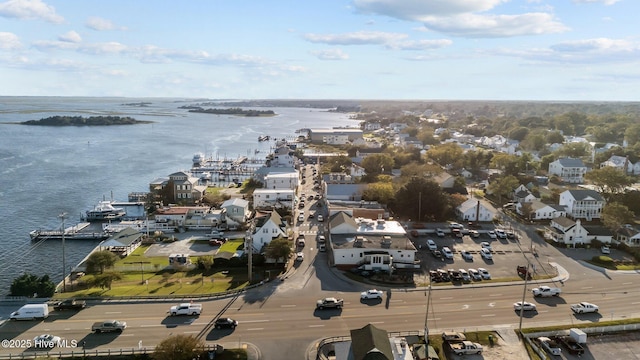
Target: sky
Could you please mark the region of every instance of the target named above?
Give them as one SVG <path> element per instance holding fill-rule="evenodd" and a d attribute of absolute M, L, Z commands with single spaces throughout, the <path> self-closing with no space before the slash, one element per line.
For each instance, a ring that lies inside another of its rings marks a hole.
<path fill-rule="evenodd" d="M 0 0 L 0 96 L 100 96 L 201 98 L 218 99 L 335 99 L 637 101 L 640 93 L 640 0 L 232 0 L 142 1 L 120 0 Z"/>

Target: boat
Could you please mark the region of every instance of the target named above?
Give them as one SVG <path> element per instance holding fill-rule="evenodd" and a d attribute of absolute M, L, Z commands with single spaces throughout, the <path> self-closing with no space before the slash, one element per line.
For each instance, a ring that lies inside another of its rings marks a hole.
<path fill-rule="evenodd" d="M 122 218 L 126 215 L 126 211 L 122 208 L 117 208 L 113 206 L 111 201 L 100 201 L 93 210 L 86 211 L 85 221 L 103 221 L 118 220 Z"/>
<path fill-rule="evenodd" d="M 194 167 L 199 167 L 205 163 L 205 158 L 204 154 L 200 153 L 195 153 L 192 159 L 193 168 Z"/>

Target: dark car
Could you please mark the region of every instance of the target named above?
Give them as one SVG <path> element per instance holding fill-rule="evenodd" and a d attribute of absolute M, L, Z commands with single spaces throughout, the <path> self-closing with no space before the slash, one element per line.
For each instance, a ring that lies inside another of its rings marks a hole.
<path fill-rule="evenodd" d="M 432 251 L 432 254 L 435 258 L 442 259 L 442 255 L 443 256 L 441 251 L 437 249 Z"/>
<path fill-rule="evenodd" d="M 429 273 L 431 280 L 431 281 L 436 282 L 441 282 L 443 281 L 438 271 L 434 270 L 430 270 Z"/>
<path fill-rule="evenodd" d="M 441 280 L 444 282 L 448 282 L 452 280 L 451 279 L 448 272 L 444 270 L 440 269 L 439 268 L 438 273 L 439 275 Z"/>
<path fill-rule="evenodd" d="M 238 325 L 238 321 L 234 320 L 230 318 L 220 318 L 215 321 L 215 328 L 218 329 L 225 328 L 229 328 L 233 329 Z"/>

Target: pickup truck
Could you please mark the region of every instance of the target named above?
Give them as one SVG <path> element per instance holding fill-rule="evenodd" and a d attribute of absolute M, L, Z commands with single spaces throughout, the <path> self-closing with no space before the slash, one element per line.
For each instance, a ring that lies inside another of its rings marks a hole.
<path fill-rule="evenodd" d="M 190 316 L 200 315 L 202 310 L 202 304 L 186 303 L 182 303 L 178 305 L 172 306 L 169 311 L 171 316 L 184 315 L 192 315 Z"/>
<path fill-rule="evenodd" d="M 561 292 L 561 289 L 557 288 L 553 288 L 548 286 L 541 286 L 537 288 L 533 288 L 532 291 L 534 297 L 544 297 L 559 296 Z"/>
<path fill-rule="evenodd" d="M 591 303 L 585 302 L 579 302 L 581 303 L 573 304 L 570 306 L 572 311 L 576 314 L 589 313 L 596 313 L 599 311 L 599 307 L 596 305 Z"/>
<path fill-rule="evenodd" d="M 569 336 L 558 336 L 557 339 L 569 352 L 570 353 L 576 355 L 582 355 L 585 351 L 583 346 L 579 343 Z"/>
<path fill-rule="evenodd" d="M 121 333 L 127 326 L 126 322 L 115 320 L 107 320 L 102 322 L 97 322 L 93 324 L 91 330 L 96 333 L 109 332 L 116 332 Z"/>
<path fill-rule="evenodd" d="M 321 310 L 331 308 L 341 309 L 343 305 L 343 299 L 339 299 L 331 297 L 327 298 L 325 298 L 317 301 L 316 306 L 316 308 Z"/>
<path fill-rule="evenodd" d="M 562 352 L 562 349 L 561 349 L 556 341 L 547 337 L 538 337 L 537 340 L 542 348 L 550 354 L 556 356 L 560 356 Z"/>
<path fill-rule="evenodd" d="M 452 350 L 456 355 L 477 354 L 481 354 L 483 350 L 482 345 L 468 341 L 464 341 L 456 343 L 451 343 L 450 346 Z"/>
<path fill-rule="evenodd" d="M 462 333 L 460 332 L 446 331 L 442 333 L 442 340 L 446 342 L 457 342 L 464 341 L 466 340 L 466 336 Z"/>
<path fill-rule="evenodd" d="M 56 310 L 58 311 L 63 310 L 80 310 L 86 307 L 86 302 L 82 300 L 68 299 L 57 303 L 53 306 L 55 311 Z"/>

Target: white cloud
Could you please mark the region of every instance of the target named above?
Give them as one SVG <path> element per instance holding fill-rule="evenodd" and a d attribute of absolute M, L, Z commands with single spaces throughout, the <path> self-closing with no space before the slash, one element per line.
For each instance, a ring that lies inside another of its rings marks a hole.
<path fill-rule="evenodd" d="M 79 50 L 84 53 L 92 54 L 96 55 L 115 54 L 122 53 L 128 50 L 127 46 L 117 42 L 107 42 L 105 43 L 99 43 L 87 44 L 80 47 Z"/>
<path fill-rule="evenodd" d="M 118 30 L 126 30 L 126 27 L 118 26 L 114 24 L 109 20 L 98 17 L 91 17 L 86 20 L 85 26 L 91 29 L 99 31 Z"/>
<path fill-rule="evenodd" d="M 588 39 L 563 42 L 550 47 L 554 50 L 564 52 L 624 52 L 637 51 L 639 50 L 638 45 L 626 40 L 603 38 L 596 38 L 592 39 Z"/>
<path fill-rule="evenodd" d="M 81 36 L 76 32 L 74 31 L 70 31 L 66 33 L 58 36 L 58 40 L 65 42 L 78 43 L 80 43 L 82 40 Z"/>
<path fill-rule="evenodd" d="M 403 41 L 392 43 L 387 44 L 386 46 L 391 49 L 402 50 L 425 50 L 442 48 L 450 45 L 454 42 L 448 39 L 439 39 L 437 40 L 417 40 Z"/>
<path fill-rule="evenodd" d="M 408 36 L 404 34 L 383 32 L 369 31 L 359 31 L 361 32 L 356 32 L 340 34 L 305 34 L 304 38 L 309 41 L 315 43 L 321 43 L 333 45 L 360 45 L 383 44 L 404 39 Z"/>
<path fill-rule="evenodd" d="M 574 3 L 602 3 L 605 5 L 612 5 L 620 1 L 621 0 L 573 0 Z"/>
<path fill-rule="evenodd" d="M 569 30 L 566 26 L 556 20 L 551 13 L 552 8 L 548 7 L 548 11 L 505 15 L 488 13 L 488 11 L 510 0 L 358 0 L 354 0 L 355 7 L 360 11 L 366 13 L 373 13 L 403 20 L 422 22 L 427 29 L 457 36 L 474 38 L 489 37 L 506 37 L 543 34 L 563 32 Z"/>
<path fill-rule="evenodd" d="M 7 50 L 18 49 L 22 47 L 22 46 L 18 37 L 18 36 L 12 33 L 8 32 L 0 32 L 0 49 Z"/>
<path fill-rule="evenodd" d="M 41 51 L 56 50 L 75 50 L 79 48 L 79 44 L 74 43 L 66 41 L 58 41 L 42 40 L 32 42 L 32 46 Z"/>
<path fill-rule="evenodd" d="M 55 8 L 39 0 L 9 0 L 3 3 L 0 3 L 0 16 L 5 17 L 31 20 L 36 19 L 47 21 L 52 23 L 59 24 L 64 22 L 64 18 L 56 13 Z"/>
<path fill-rule="evenodd" d="M 463 13 L 467 13 L 487 11 L 502 3 L 508 2 L 510 0 L 475 0 L 471 1 L 467 0 L 354 0 L 355 7 L 360 11 L 366 13 L 372 13 L 389 16 L 400 19 L 418 21 L 422 18 L 428 16 L 450 16 Z"/>
<path fill-rule="evenodd" d="M 543 34 L 563 32 L 569 30 L 566 26 L 554 19 L 552 15 L 545 13 L 530 13 L 518 15 L 480 15 L 467 13 L 451 17 L 428 17 L 423 20 L 425 25 L 429 29 L 457 36 L 476 38 L 485 37 L 506 37 Z"/>
<path fill-rule="evenodd" d="M 349 59 L 349 56 L 341 50 L 339 49 L 326 49 L 328 50 L 314 51 L 311 53 L 316 56 L 318 59 L 323 60 L 345 60 Z"/>

